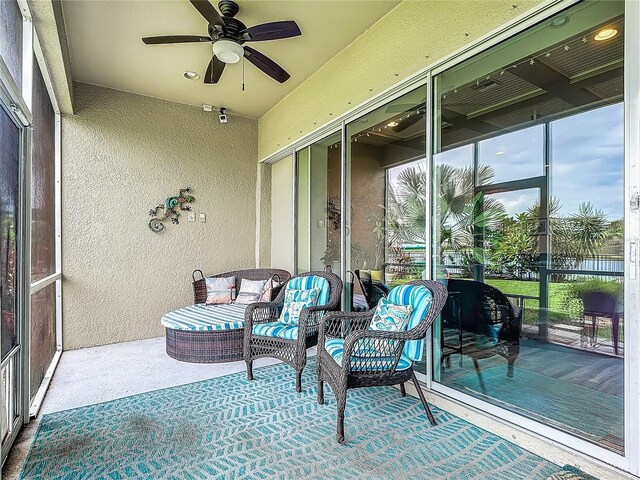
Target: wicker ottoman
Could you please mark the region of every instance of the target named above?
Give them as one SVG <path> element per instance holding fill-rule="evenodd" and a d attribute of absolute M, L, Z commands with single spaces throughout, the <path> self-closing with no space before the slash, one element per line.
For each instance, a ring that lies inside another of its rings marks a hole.
<path fill-rule="evenodd" d="M 247 306 L 238 304 L 206 306 L 197 304 L 192 306 L 176 310 L 167 314 L 162 317 L 162 323 L 166 329 L 166 351 L 169 356 L 180 361 L 195 363 L 216 363 L 243 360 L 244 312 Z"/>

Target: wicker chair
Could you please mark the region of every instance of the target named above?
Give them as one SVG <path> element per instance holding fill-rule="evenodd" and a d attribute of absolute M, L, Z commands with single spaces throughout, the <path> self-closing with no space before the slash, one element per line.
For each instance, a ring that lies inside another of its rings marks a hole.
<path fill-rule="evenodd" d="M 383 282 L 368 280 L 363 280 L 360 275 L 360 270 L 355 270 L 355 276 L 357 279 L 366 301 L 369 309 L 375 308 L 381 298 L 386 297 L 389 292 L 389 288 Z"/>
<path fill-rule="evenodd" d="M 451 353 L 456 351 L 472 359 L 481 389 L 486 393 L 486 389 L 478 361 L 498 355 L 507 360 L 507 378 L 513 378 L 514 363 L 518 355 L 522 322 L 522 309 L 514 306 L 502 292 L 488 284 L 471 280 L 457 279 L 448 279 L 447 288 L 452 293 L 442 313 L 443 335 L 442 341 L 444 345 L 444 328 L 459 329 L 459 349 L 448 349 L 441 360 L 449 362 Z"/>
<path fill-rule="evenodd" d="M 389 295 L 389 299 L 395 303 L 412 304 L 414 308 L 407 330 L 393 332 L 368 329 L 375 311 L 356 313 L 339 312 L 327 315 L 322 319 L 319 332 L 317 369 L 318 379 L 318 404 L 324 404 L 324 381 L 329 384 L 337 400 L 337 441 L 341 444 L 344 440 L 344 415 L 348 389 L 373 386 L 400 385 L 401 395 L 407 395 L 403 384 L 412 379 L 431 425 L 435 425 L 435 419 L 413 372 L 413 362 L 421 358 L 422 342 L 428 330 L 446 302 L 447 290 L 445 286 L 433 281 L 413 281 L 406 285 L 394 288 Z M 414 287 L 424 287 L 431 292 L 430 296 L 424 289 Z M 396 301 L 396 297 L 405 300 Z"/>
<path fill-rule="evenodd" d="M 287 286 L 298 279 L 310 277 L 327 280 L 329 291 L 328 300 L 323 304 L 303 309 L 296 328 L 278 321 L 284 302 L 286 288 L 283 289 L 275 300 L 269 303 L 256 303 L 248 306 L 245 313 L 244 350 L 244 358 L 247 365 L 247 380 L 253 380 L 253 371 L 252 364 L 255 359 L 263 357 L 272 357 L 280 359 L 293 367 L 296 372 L 296 391 L 301 392 L 301 376 L 307 360 L 306 349 L 317 344 L 319 323 L 323 315 L 327 312 L 339 309 L 343 285 L 341 279 L 335 274 L 328 272 L 307 272 L 291 279 Z M 256 326 L 273 322 L 274 326 L 268 334 L 255 334 Z"/>

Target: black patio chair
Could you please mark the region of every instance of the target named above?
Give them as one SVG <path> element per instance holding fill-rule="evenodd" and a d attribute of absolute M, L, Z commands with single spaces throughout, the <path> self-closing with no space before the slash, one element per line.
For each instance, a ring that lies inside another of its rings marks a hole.
<path fill-rule="evenodd" d="M 507 360 L 507 378 L 513 378 L 513 365 L 519 353 L 520 338 L 522 323 L 522 309 L 514 306 L 504 294 L 490 285 L 476 281 L 459 279 L 449 279 L 446 284 L 450 294 L 442 313 L 442 343 L 444 344 L 444 328 L 459 330 L 460 348 L 446 349 L 442 361 L 448 360 L 451 353 L 458 352 L 472 359 L 482 392 L 486 391 L 479 364 L 479 360 L 499 355 Z"/>
<path fill-rule="evenodd" d="M 381 298 L 383 298 L 387 296 L 389 292 L 388 286 L 382 282 L 369 280 L 363 280 L 360 274 L 360 270 L 355 270 L 354 272 L 367 303 L 369 309 L 375 308 Z"/>

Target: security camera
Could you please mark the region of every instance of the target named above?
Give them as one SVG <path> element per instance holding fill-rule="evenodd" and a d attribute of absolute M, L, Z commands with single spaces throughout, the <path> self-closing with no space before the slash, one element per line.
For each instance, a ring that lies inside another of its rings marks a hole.
<path fill-rule="evenodd" d="M 219 120 L 221 124 L 226 124 L 228 121 L 228 117 L 226 113 L 226 110 L 223 106 L 219 111 Z"/>

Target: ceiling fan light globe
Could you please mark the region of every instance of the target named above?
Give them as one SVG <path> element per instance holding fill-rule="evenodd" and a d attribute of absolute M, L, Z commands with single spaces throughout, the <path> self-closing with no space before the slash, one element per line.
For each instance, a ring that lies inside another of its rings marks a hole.
<path fill-rule="evenodd" d="M 213 45 L 213 52 L 216 57 L 221 61 L 225 63 L 236 63 L 242 58 L 244 54 L 244 50 L 242 46 L 234 41 L 228 40 L 217 40 Z"/>

